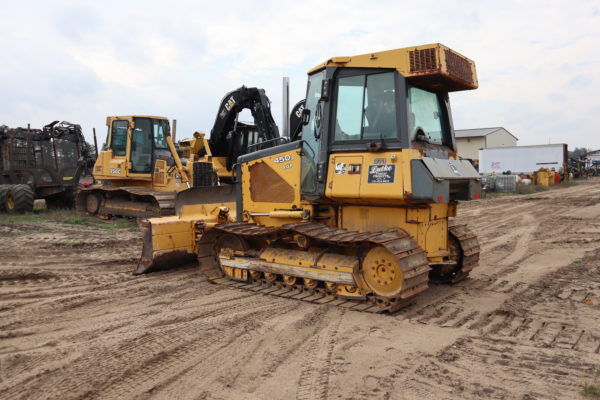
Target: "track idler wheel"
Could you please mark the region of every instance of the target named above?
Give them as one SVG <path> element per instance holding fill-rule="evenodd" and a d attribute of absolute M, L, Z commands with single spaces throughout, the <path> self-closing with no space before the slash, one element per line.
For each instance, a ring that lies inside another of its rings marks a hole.
<path fill-rule="evenodd" d="M 385 297 L 393 297 L 398 295 L 402 290 L 404 279 L 404 275 L 402 269 L 397 260 L 396 256 L 382 246 L 378 246 L 370 249 L 363 258 L 362 269 L 362 276 L 369 288 L 377 295 Z"/>

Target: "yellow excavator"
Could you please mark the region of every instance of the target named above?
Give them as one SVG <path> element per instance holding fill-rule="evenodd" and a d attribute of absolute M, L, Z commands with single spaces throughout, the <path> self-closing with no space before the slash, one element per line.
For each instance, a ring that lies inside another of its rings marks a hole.
<path fill-rule="evenodd" d="M 93 169 L 94 178 L 99 183 L 79 191 L 76 200 L 77 211 L 91 215 L 147 218 L 175 214 L 175 198 L 180 198 L 179 202 L 196 201 L 185 193 L 189 188 L 212 187 L 231 183 L 234 174 L 233 165 L 238 156 L 277 144 L 282 139 L 272 118 L 269 101 L 263 89 L 242 87 L 226 94 L 222 101 L 209 139 L 201 132 L 194 133 L 193 138 L 180 140 L 176 147 L 171 137 L 169 121 L 166 117 L 146 116 L 116 116 L 107 118 L 108 134 L 105 149 L 99 154 Z M 240 112 L 247 108 L 251 110 L 255 124 L 239 122 L 237 118 Z M 205 193 L 206 200 L 210 200 L 209 189 Z"/>
<path fill-rule="evenodd" d="M 237 158 L 235 188 L 225 187 L 212 202 L 199 201 L 182 205 L 177 216 L 151 219 L 142 223 L 144 238 L 143 253 L 134 273 L 142 273 L 157 267 L 169 267 L 185 259 L 197 258 L 202 272 L 213 282 L 316 303 L 326 303 L 369 312 L 393 312 L 427 289 L 430 281 L 455 282 L 466 277 L 479 262 L 479 247 L 476 235 L 464 225 L 454 225 L 450 219 L 456 215 L 458 201 L 478 199 L 481 188 L 479 175 L 468 161 L 460 160 L 457 155 L 448 92 L 473 89 L 478 87 L 474 62 L 440 43 L 345 57 L 334 57 L 310 70 L 300 132 L 293 141 Z M 200 200 L 203 188 L 196 188 Z"/>

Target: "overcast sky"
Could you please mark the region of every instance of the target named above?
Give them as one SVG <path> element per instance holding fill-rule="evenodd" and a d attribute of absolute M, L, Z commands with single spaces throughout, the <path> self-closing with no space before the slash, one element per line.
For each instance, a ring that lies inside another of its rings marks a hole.
<path fill-rule="evenodd" d="M 291 78 L 291 104 L 304 97 L 307 70 L 332 56 L 345 56 L 416 45 L 439 42 L 476 61 L 480 88 L 451 94 L 455 129 L 503 126 L 519 138 L 519 145 L 558 143 L 568 143 L 570 147 L 600 148 L 600 1 L 378 1 L 234 1 L 101 1 L 28 1 L 0 0 L 0 125 L 38 127 L 57 119 L 81 124 L 89 141 L 94 126 L 101 142 L 106 134 L 105 119 L 107 115 L 149 114 L 178 119 L 178 138 L 188 137 L 197 130 L 210 132 L 222 95 L 242 85 L 264 87 L 272 101 L 274 119 L 281 125 L 281 77 Z"/>

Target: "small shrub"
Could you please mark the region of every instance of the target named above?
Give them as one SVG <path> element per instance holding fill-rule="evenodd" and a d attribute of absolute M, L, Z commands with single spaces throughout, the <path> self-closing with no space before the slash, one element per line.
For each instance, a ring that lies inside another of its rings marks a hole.
<path fill-rule="evenodd" d="M 584 387 L 583 391 L 583 395 L 588 398 L 596 399 L 600 399 L 600 388 L 597 386 L 593 384 L 586 384 Z"/>

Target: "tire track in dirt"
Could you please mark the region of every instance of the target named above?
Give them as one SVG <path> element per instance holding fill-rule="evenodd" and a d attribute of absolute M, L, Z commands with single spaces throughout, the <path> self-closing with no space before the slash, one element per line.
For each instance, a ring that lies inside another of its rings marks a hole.
<path fill-rule="evenodd" d="M 245 332 L 255 329 L 260 323 L 255 320 L 264 315 L 270 315 L 272 311 L 284 313 L 293 309 L 293 305 L 282 303 L 277 305 L 265 304 L 248 307 L 242 315 L 229 315 L 216 328 L 213 321 L 207 321 L 204 325 L 200 324 L 186 328 L 177 328 L 178 344 L 170 348 L 168 347 L 161 351 L 154 345 L 147 353 L 155 355 L 136 367 L 125 371 L 119 376 L 107 382 L 97 390 L 104 398 L 128 398 L 152 389 L 166 377 L 177 376 L 199 361 L 207 358 L 223 349 L 231 350 L 231 345 Z"/>
<path fill-rule="evenodd" d="M 3 331 L 0 353 L 0 397 L 5 398 L 253 398 L 280 397 L 315 398 L 540 398 L 577 396 L 583 382 L 591 382 L 600 364 L 598 321 L 600 310 L 599 253 L 583 259 L 582 252 L 600 242 L 600 218 L 595 207 L 600 200 L 600 184 L 588 184 L 575 188 L 461 204 L 457 222 L 467 222 L 478 233 L 483 248 L 481 264 L 468 279 L 452 286 L 434 286 L 395 316 L 365 316 L 349 311 L 342 315 L 338 310 L 208 284 L 195 270 L 185 269 L 132 278 L 129 273 L 141 245 L 136 232 L 124 232 L 125 245 L 110 232 L 94 232 L 74 226 L 37 234 L 33 227 L 11 229 L 16 235 L 14 244 L 0 243 L 0 320 L 14 323 Z M 558 262 L 546 262 L 562 251 L 583 261 L 563 268 Z M 94 238 L 88 249 L 72 241 L 86 235 Z M 34 274 L 17 279 L 1 279 L 10 274 Z M 29 248 L 21 254 L 15 254 L 15 246 Z M 373 327 L 379 327 L 378 336 L 369 336 Z"/>
<path fill-rule="evenodd" d="M 297 386 L 296 400 L 311 400 L 315 399 L 324 400 L 328 398 L 329 384 L 329 377 L 331 370 L 332 357 L 337 335 L 341 322 L 344 318 L 346 310 L 342 310 L 338 319 L 330 324 L 326 330 L 322 330 L 311 338 L 309 342 L 307 351 L 308 355 L 304 360 Z"/>
<path fill-rule="evenodd" d="M 0 397 L 17 395 L 20 387 L 36 388 L 35 392 L 42 392 L 51 397 L 60 397 L 60 393 L 81 393 L 81 386 L 90 386 L 82 397 L 96 397 L 96 391 L 102 392 L 102 397 L 110 397 L 110 392 L 115 392 L 115 398 L 123 398 L 123 393 L 134 387 L 140 387 L 142 383 L 153 379 L 170 368 L 202 350 L 202 354 L 208 354 L 210 346 L 217 346 L 231 336 L 231 332 L 244 332 L 262 315 L 270 314 L 273 310 L 292 309 L 292 305 L 283 303 L 275 306 L 271 303 L 260 302 L 260 295 L 248 294 L 244 296 L 237 296 L 233 302 L 222 301 L 209 310 L 200 308 L 197 318 L 187 321 L 164 325 L 157 324 L 152 329 L 146 326 L 137 332 L 148 332 L 139 336 L 133 328 L 127 336 L 117 335 L 117 342 L 112 343 L 111 337 L 97 337 L 101 341 L 95 344 L 91 350 L 86 352 L 67 366 L 61 365 L 47 376 L 31 376 L 18 384 L 5 391 L 0 388 Z M 224 314 L 223 311 L 233 307 L 238 309 L 237 314 Z M 98 380 L 104 378 L 104 384 Z"/>
<path fill-rule="evenodd" d="M 581 390 L 581 383 L 593 377 L 594 370 L 599 369 L 592 356 L 580 356 L 574 357 L 567 351 L 560 349 L 531 347 L 518 341 L 486 337 L 481 338 L 463 338 L 437 355 L 433 360 L 420 366 L 415 372 L 441 392 L 452 393 L 456 396 L 460 393 L 461 397 L 504 398 L 554 398 L 558 393 L 563 398 L 568 397 L 568 393 L 575 393 Z M 475 368 L 483 359 L 488 368 L 476 373 Z M 528 385 L 521 385 L 524 381 Z M 565 379 L 568 375 L 571 379 Z"/>

